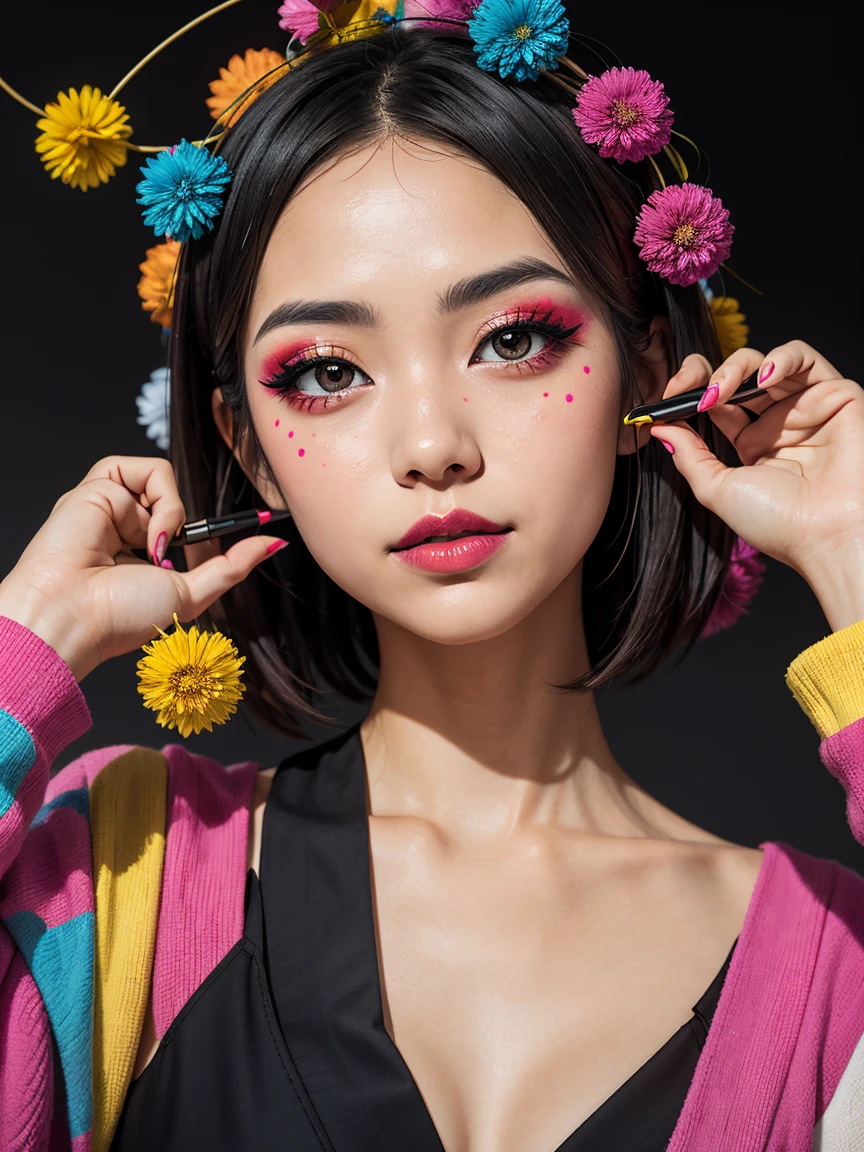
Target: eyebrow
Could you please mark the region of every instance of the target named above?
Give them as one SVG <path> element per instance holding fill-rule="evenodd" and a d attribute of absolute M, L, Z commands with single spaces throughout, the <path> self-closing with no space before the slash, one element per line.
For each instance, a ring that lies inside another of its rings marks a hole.
<path fill-rule="evenodd" d="M 438 312 L 443 315 L 451 314 L 479 303 L 507 289 L 536 279 L 553 279 L 575 288 L 574 280 L 563 271 L 535 257 L 524 257 L 490 270 L 463 279 L 450 286 L 443 295 L 438 293 Z M 312 300 L 285 303 L 277 307 L 265 320 L 256 334 L 253 345 L 273 329 L 293 324 L 327 322 L 369 328 L 380 327 L 381 314 L 367 302 L 346 300 Z"/>

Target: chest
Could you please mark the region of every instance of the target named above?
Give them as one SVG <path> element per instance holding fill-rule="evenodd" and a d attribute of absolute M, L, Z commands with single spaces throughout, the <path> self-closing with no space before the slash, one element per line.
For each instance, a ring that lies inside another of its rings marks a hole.
<path fill-rule="evenodd" d="M 386 1026 L 418 1084 L 448 1152 L 516 1152 L 525 1148 L 553 1151 L 692 1016 L 692 1009 L 719 971 L 743 921 L 747 892 L 736 899 L 713 868 L 696 861 L 682 871 L 679 861 L 638 855 L 614 861 L 560 842 L 525 842 L 506 852 L 451 851 L 410 823 L 371 821 L 371 848 L 380 976 Z"/>

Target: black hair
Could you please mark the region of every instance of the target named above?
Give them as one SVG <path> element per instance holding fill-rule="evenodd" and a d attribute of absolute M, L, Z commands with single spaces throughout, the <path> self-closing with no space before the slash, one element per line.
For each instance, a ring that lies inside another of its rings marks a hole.
<path fill-rule="evenodd" d="M 522 201 L 550 238 L 576 281 L 598 302 L 615 341 L 627 408 L 641 402 L 639 361 L 647 347 L 652 317 L 666 317 L 671 331 L 673 369 L 689 353 L 699 352 L 717 365 L 720 355 L 708 307 L 698 286 L 676 289 L 641 265 L 632 238 L 639 207 L 657 181 L 648 162 L 623 168 L 584 144 L 572 120 L 572 96 L 546 78 L 517 85 L 479 69 L 470 39 L 458 31 L 395 27 L 377 36 L 328 48 L 295 66 L 258 97 L 226 135 L 222 154 L 234 172 L 224 210 L 212 233 L 183 247 L 172 328 L 171 456 L 190 518 L 250 506 L 254 495 L 214 424 L 211 393 L 217 383 L 233 413 L 236 441 L 245 445 L 247 465 L 271 475 L 250 419 L 242 368 L 242 334 L 258 272 L 269 238 L 288 200 L 303 181 L 325 165 L 395 135 L 472 159 L 485 167 Z M 559 688 L 585 691 L 617 679 L 634 684 L 696 641 L 721 591 L 735 537 L 722 521 L 699 504 L 661 445 L 652 440 L 636 454 L 618 456 L 608 513 L 583 562 L 583 613 L 591 670 Z M 292 545 L 220 599 L 201 622 L 229 633 L 246 655 L 247 702 L 254 713 L 283 733 L 301 734 L 303 721 L 323 719 L 315 700 L 318 689 L 330 687 L 351 700 L 368 699 L 377 685 L 378 645 L 371 612 L 332 581 L 316 564 L 291 521 L 285 534 Z M 708 446 L 730 464 L 731 449 L 705 416 L 694 423 Z"/>

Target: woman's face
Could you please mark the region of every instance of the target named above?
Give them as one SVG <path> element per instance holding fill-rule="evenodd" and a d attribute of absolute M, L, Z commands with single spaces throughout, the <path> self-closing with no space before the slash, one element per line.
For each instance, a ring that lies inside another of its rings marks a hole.
<path fill-rule="evenodd" d="M 258 280 L 245 337 L 244 362 L 250 410 L 261 444 L 310 553 L 335 582 L 374 613 L 435 642 L 460 643 L 492 638 L 521 621 L 569 577 L 578 582 L 580 561 L 600 526 L 610 496 L 621 415 L 619 373 L 611 337 L 599 313 L 572 282 L 560 257 L 525 206 L 496 177 L 472 162 L 399 141 L 344 158 L 305 185 L 290 201 L 269 243 Z M 262 484 L 262 495 L 277 507 L 279 495 Z M 456 535 L 462 538 L 419 544 L 422 538 Z"/>

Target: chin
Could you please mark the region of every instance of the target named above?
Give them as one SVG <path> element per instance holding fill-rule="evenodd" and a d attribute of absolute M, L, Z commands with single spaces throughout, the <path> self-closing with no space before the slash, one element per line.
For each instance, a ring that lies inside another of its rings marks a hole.
<path fill-rule="evenodd" d="M 451 646 L 481 643 L 502 636 L 523 621 L 537 606 L 536 599 L 526 600 L 524 594 L 518 599 L 506 594 L 503 588 L 491 588 L 480 581 L 436 588 L 434 596 L 402 597 L 399 613 L 393 612 L 393 601 L 389 605 L 375 597 L 378 602 L 368 605 L 377 619 L 383 619 L 430 642 Z"/>

